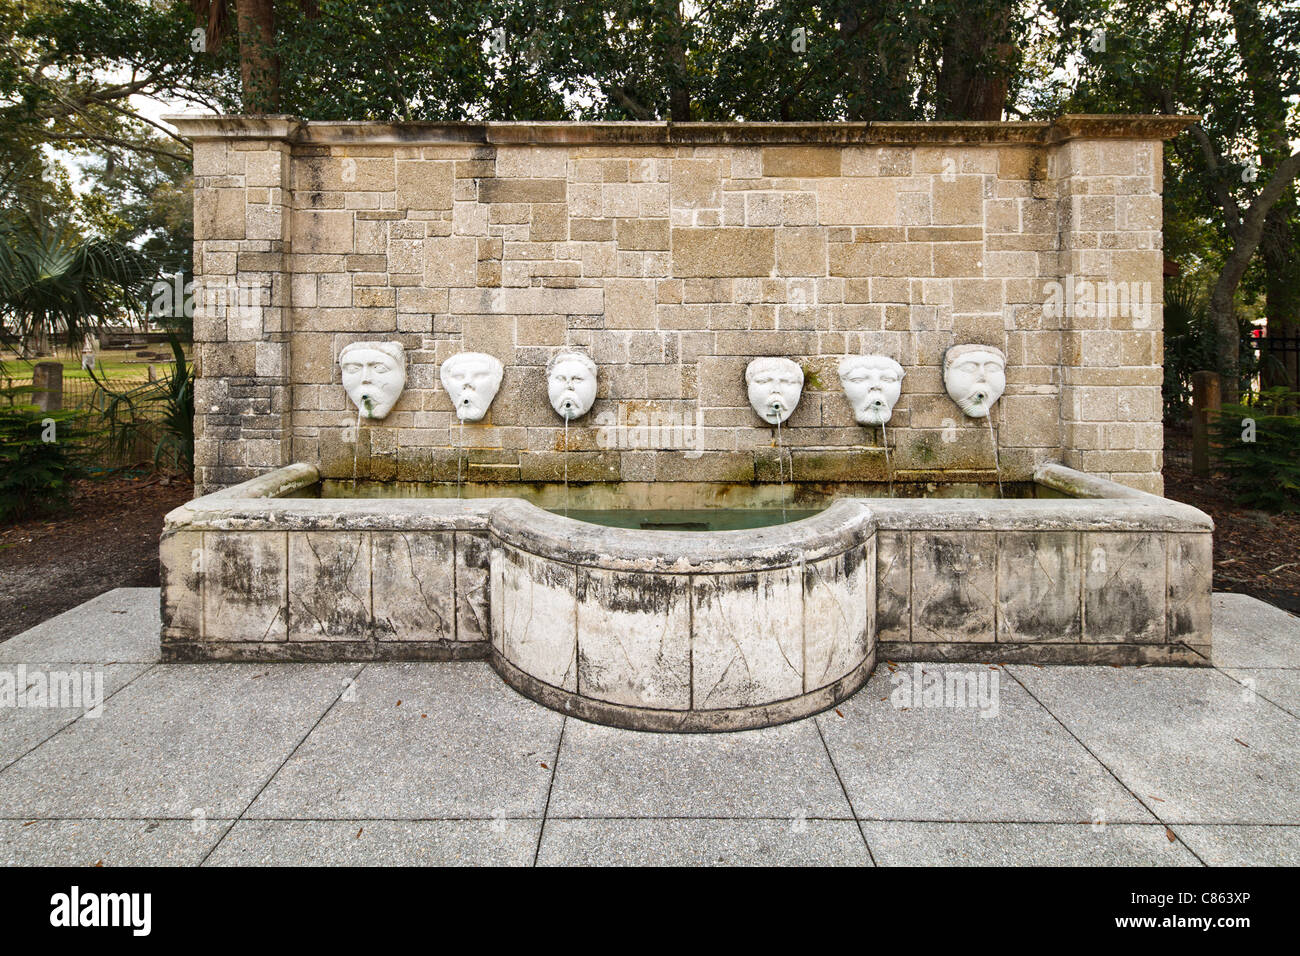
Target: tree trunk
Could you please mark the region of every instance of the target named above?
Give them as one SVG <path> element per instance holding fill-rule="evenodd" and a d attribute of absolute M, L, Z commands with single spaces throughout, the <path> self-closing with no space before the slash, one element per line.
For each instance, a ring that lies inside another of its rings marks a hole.
<path fill-rule="evenodd" d="M 689 122 L 691 118 L 691 106 L 687 64 L 680 5 L 676 0 L 668 0 L 668 38 L 667 63 L 670 88 L 669 93 L 669 120 L 673 122 Z"/>
<path fill-rule="evenodd" d="M 237 15 L 242 87 L 245 112 L 253 114 L 277 112 L 279 108 L 279 61 L 275 51 L 274 0 L 237 0 Z"/>
<path fill-rule="evenodd" d="M 1017 49 L 1010 32 L 1013 4 L 1007 0 L 999 0 L 991 11 L 970 11 L 971 16 L 956 14 L 953 22 L 946 25 L 941 67 L 936 87 L 938 116 L 945 119 L 998 121 L 1002 118 L 1009 90 L 1009 78 L 1015 68 Z"/>

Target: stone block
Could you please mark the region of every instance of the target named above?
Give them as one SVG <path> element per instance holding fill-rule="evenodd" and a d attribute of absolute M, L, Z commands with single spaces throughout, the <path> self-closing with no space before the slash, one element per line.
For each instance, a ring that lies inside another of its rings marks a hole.
<path fill-rule="evenodd" d="M 289 640 L 304 642 L 335 641 L 368 641 L 372 638 L 370 536 L 363 532 L 313 532 L 289 532 L 288 552 L 289 556 Z"/>
<path fill-rule="evenodd" d="M 802 581 L 798 567 L 751 573 L 698 575 L 692 578 L 693 621 L 693 708 L 702 710 L 744 707 L 800 695 L 804 687 Z"/>
<path fill-rule="evenodd" d="M 676 277 L 719 277 L 770 276 L 775 264 L 774 230 L 770 229 L 746 228 L 680 228 L 672 230 L 672 275 Z"/>
<path fill-rule="evenodd" d="M 881 641 L 906 642 L 911 640 L 911 614 L 910 603 L 911 581 L 911 541 L 909 532 L 880 529 L 875 535 L 876 549 L 876 639 Z"/>
<path fill-rule="evenodd" d="M 401 160 L 396 163 L 396 204 L 399 209 L 426 211 L 443 211 L 452 209 L 454 174 L 453 162 L 447 161 Z"/>
<path fill-rule="evenodd" d="M 841 150 L 835 147 L 815 146 L 775 146 L 762 149 L 762 176 L 778 178 L 837 177 L 841 175 Z"/>
<path fill-rule="evenodd" d="M 489 588 L 491 547 L 488 535 L 459 531 L 455 535 L 455 565 L 456 639 L 461 642 L 486 641 L 490 637 L 491 595 Z"/>
<path fill-rule="evenodd" d="M 243 643 L 261 641 L 284 641 L 287 637 L 288 610 L 286 600 L 288 584 L 287 544 L 285 532 L 224 532 L 206 541 L 203 556 L 204 641 L 237 641 Z"/>
<path fill-rule="evenodd" d="M 455 608 L 456 586 L 453 533 L 373 532 L 372 537 L 372 591 L 374 634 L 378 641 L 443 641 L 455 639 Z"/>
<path fill-rule="evenodd" d="M 1083 538 L 1085 576 L 1083 641 L 1099 643 L 1163 643 L 1166 638 L 1166 560 L 1164 536 L 1147 532 L 1122 533 L 1102 532 L 1085 532 Z"/>
<path fill-rule="evenodd" d="M 1003 532 L 998 534 L 998 642 L 1077 642 L 1082 638 L 1082 570 L 1078 534 L 1074 532 Z"/>
<path fill-rule="evenodd" d="M 1212 535 L 1208 533 L 1169 533 L 1167 537 L 1168 558 L 1167 571 L 1167 642 L 1182 643 L 1199 648 L 1209 648 L 1212 637 L 1212 574 L 1213 570 Z"/>
<path fill-rule="evenodd" d="M 869 561 L 869 547 L 864 545 L 849 549 L 841 555 L 805 565 L 803 571 L 804 693 L 826 686 L 849 673 L 864 661 L 873 646 L 870 617 L 875 605 L 875 586 L 874 563 Z"/>
<path fill-rule="evenodd" d="M 578 687 L 583 696 L 613 703 L 659 709 L 686 710 L 691 702 L 690 578 L 685 575 L 651 575 L 582 568 L 578 573 L 577 612 L 578 654 Z"/>
<path fill-rule="evenodd" d="M 995 641 L 996 535 L 982 532 L 965 534 L 946 532 L 913 532 L 911 601 L 912 611 L 912 640 L 918 642 L 991 642 Z"/>
<path fill-rule="evenodd" d="M 572 692 L 577 692 L 577 631 L 576 572 L 573 566 L 543 559 L 510 547 L 497 547 L 492 551 L 493 619 L 499 621 L 505 657 L 528 674 L 549 685 Z"/>

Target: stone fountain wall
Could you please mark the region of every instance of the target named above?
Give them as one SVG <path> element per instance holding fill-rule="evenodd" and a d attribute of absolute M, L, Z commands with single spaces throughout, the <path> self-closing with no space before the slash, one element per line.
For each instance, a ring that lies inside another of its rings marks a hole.
<path fill-rule="evenodd" d="M 196 479 L 205 493 L 295 461 L 318 463 L 323 477 L 360 477 L 417 481 L 456 479 L 456 441 L 464 441 L 470 481 L 551 481 L 562 474 L 563 423 L 546 402 L 545 362 L 563 346 L 587 349 L 600 368 L 595 409 L 569 429 L 571 480 L 751 482 L 779 478 L 774 430 L 756 418 L 746 398 L 743 369 L 754 356 L 790 356 L 805 369 L 803 399 L 783 430 L 785 479 L 810 481 L 884 479 L 878 431 L 856 425 L 835 370 L 845 353 L 876 352 L 898 358 L 907 374 L 888 434 L 898 478 L 989 480 L 993 462 L 986 423 L 965 419 L 944 393 L 940 364 L 948 346 L 971 342 L 995 345 L 1007 354 L 1007 391 L 995 410 L 1004 480 L 1029 479 L 1038 463 L 1052 460 L 1147 491 L 1161 491 L 1161 143 L 1188 122 L 1180 117 L 1066 117 L 1054 123 L 831 124 L 420 124 L 308 123 L 285 117 L 171 118 L 194 144 L 197 301 Z M 406 392 L 385 420 L 360 426 L 341 386 L 337 358 L 345 344 L 368 338 L 400 341 L 409 361 Z M 437 373 L 440 362 L 462 349 L 491 353 L 506 366 L 501 389 L 485 421 L 459 429 Z M 1099 292 L 1103 308 L 1070 306 Z"/>

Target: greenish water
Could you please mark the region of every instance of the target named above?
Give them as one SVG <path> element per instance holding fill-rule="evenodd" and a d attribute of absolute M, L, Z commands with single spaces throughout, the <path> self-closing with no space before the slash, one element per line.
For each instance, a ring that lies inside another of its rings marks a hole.
<path fill-rule="evenodd" d="M 570 509 L 566 515 L 573 519 L 609 527 L 648 530 L 689 531 L 722 531 L 761 528 L 800 520 L 818 514 L 820 509 L 760 509 L 732 508 L 725 509 Z M 558 514 L 564 514 L 563 509 L 549 509 Z"/>

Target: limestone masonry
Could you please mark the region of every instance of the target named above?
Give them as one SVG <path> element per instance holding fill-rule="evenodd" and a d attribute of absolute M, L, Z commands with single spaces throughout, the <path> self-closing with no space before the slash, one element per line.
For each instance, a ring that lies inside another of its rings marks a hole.
<path fill-rule="evenodd" d="M 296 461 L 318 463 L 323 478 L 352 477 L 409 481 L 456 480 L 457 441 L 464 443 L 468 481 L 553 481 L 562 474 L 563 422 L 545 403 L 547 362 L 563 348 L 585 350 L 599 366 L 599 388 L 592 412 L 569 427 L 570 481 L 766 481 L 777 477 L 775 435 L 750 409 L 743 370 L 755 356 L 792 357 L 805 373 L 802 397 L 783 429 L 785 475 L 799 482 L 885 479 L 876 428 L 858 425 L 837 374 L 843 356 L 870 352 L 896 359 L 905 369 L 901 396 L 886 427 L 899 480 L 988 479 L 993 463 L 987 424 L 962 415 L 943 390 L 944 350 L 961 342 L 995 346 L 1006 354 L 1006 392 L 994 409 L 1004 480 L 1026 480 L 1048 460 L 1158 494 L 1161 490 L 1161 143 L 1188 123 L 1187 117 L 1070 117 L 1049 123 L 827 124 L 425 124 L 309 123 L 286 117 L 171 118 L 194 146 L 196 233 L 196 481 L 206 493 Z M 405 391 L 383 421 L 359 421 L 339 379 L 338 354 L 352 341 L 400 341 L 409 361 Z M 461 428 L 438 374 L 440 363 L 462 351 L 487 353 L 504 365 L 503 381 L 486 417 Z"/>

